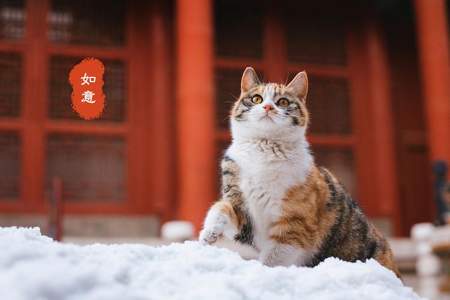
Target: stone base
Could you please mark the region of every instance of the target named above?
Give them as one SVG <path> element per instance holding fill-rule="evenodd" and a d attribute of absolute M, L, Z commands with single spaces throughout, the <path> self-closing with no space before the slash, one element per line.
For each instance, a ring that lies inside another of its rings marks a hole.
<path fill-rule="evenodd" d="M 130 237 L 134 238 L 147 237 L 155 237 L 159 235 L 159 222 L 156 216 L 121 216 L 89 215 L 82 216 L 76 215 L 65 215 L 63 220 L 64 236 L 91 237 Z M 48 230 L 48 221 L 46 215 L 3 214 L 0 214 L 0 226 L 5 227 L 13 226 L 32 227 L 41 227 L 41 232 L 46 233 Z"/>

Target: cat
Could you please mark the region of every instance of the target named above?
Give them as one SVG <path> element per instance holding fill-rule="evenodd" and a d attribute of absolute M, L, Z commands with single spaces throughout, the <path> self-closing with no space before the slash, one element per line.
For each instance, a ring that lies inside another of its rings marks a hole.
<path fill-rule="evenodd" d="M 305 136 L 309 118 L 306 102 L 308 87 L 307 72 L 299 72 L 288 85 L 273 83 L 262 83 L 253 68 L 247 67 L 242 75 L 240 96 L 233 106 L 230 117 L 232 143 L 226 151 L 221 163 L 222 177 L 222 197 L 208 211 L 198 239 L 205 244 L 212 244 L 223 236 L 251 246 L 258 252 L 258 259 L 267 266 L 315 266 L 328 257 L 336 257 L 349 262 L 362 261 L 372 258 L 399 276 L 391 250 L 385 238 L 381 234 L 368 220 L 360 208 L 329 170 L 316 166 Z"/>

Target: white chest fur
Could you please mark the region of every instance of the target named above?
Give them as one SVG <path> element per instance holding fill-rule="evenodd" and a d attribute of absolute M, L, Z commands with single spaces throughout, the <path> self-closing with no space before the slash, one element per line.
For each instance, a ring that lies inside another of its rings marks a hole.
<path fill-rule="evenodd" d="M 268 230 L 271 223 L 279 218 L 282 212 L 281 207 L 282 199 L 288 189 L 304 182 L 312 164 L 312 158 L 309 153 L 307 141 L 303 140 L 293 143 L 285 143 L 266 140 L 268 139 L 258 139 L 260 140 L 234 141 L 227 151 L 227 155 L 235 161 L 240 166 L 240 188 L 243 194 L 244 202 L 253 221 L 254 229 L 254 241 L 255 245 L 258 249 L 262 250 L 268 242 Z"/>

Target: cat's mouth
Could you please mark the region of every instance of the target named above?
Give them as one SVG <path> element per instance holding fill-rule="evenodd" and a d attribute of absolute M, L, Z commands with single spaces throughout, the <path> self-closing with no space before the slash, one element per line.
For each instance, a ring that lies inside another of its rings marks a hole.
<path fill-rule="evenodd" d="M 264 121 L 263 120 L 274 122 L 273 118 L 268 114 L 266 114 L 260 118 L 260 121 Z"/>

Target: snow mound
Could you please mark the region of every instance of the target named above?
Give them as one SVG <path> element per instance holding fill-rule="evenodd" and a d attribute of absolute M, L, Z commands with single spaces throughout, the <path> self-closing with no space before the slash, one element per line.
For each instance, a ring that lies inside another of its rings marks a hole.
<path fill-rule="evenodd" d="M 216 300 L 251 299 L 368 299 L 420 299 L 410 288 L 404 286 L 396 276 L 373 260 L 363 263 L 348 263 L 332 258 L 328 259 L 315 268 L 297 267 L 282 267 L 270 268 L 262 265 L 257 261 L 245 261 L 231 251 L 210 246 L 203 246 L 196 242 L 188 242 L 161 247 L 152 247 L 134 244 L 124 245 L 108 245 L 96 244 L 85 246 L 58 243 L 40 234 L 39 228 L 0 228 L 0 298 L 9 300 L 24 299 L 55 299 L 59 300 L 90 299 L 212 299 Z"/>

